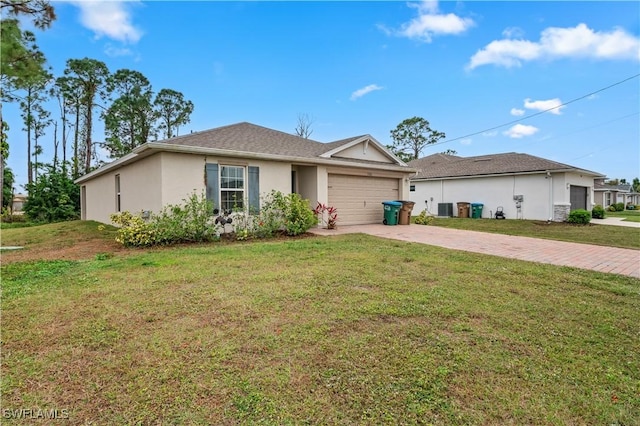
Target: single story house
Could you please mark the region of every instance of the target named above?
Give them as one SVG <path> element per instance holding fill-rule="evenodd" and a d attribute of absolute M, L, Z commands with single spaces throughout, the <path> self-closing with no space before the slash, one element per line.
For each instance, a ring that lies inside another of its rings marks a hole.
<path fill-rule="evenodd" d="M 507 218 L 558 221 L 565 221 L 571 209 L 591 209 L 594 205 L 594 179 L 605 178 L 602 174 L 523 153 L 503 153 L 498 154 L 468 157 L 440 154 L 431 155 L 408 163 L 412 168 L 418 169 L 418 173 L 411 178 L 410 189 L 410 200 L 416 203 L 414 213 L 425 208 L 433 214 L 452 213 L 447 215 L 457 216 L 457 202 L 482 203 L 482 218 L 495 217 L 495 211 L 501 208 Z"/>
<path fill-rule="evenodd" d="M 603 178 L 595 181 L 595 204 L 599 204 L 605 208 L 617 203 L 622 203 L 626 206 L 629 204 L 640 205 L 640 194 L 634 191 L 631 184 L 626 184 L 610 185 L 605 183 Z"/>
<path fill-rule="evenodd" d="M 322 143 L 249 123 L 244 122 L 155 142 L 145 143 L 126 155 L 77 179 L 81 189 L 81 219 L 110 223 L 110 214 L 123 211 L 138 212 L 146 211 L 157 212 L 169 204 L 179 204 L 193 192 L 202 193 L 219 209 L 253 210 L 259 209 L 262 196 L 274 190 L 284 193 L 297 193 L 310 202 L 310 209 L 320 202 L 337 208 L 339 225 L 375 223 L 383 220 L 383 200 L 408 199 L 409 179 L 415 172 L 371 136 L 363 135 L 328 143 Z"/>

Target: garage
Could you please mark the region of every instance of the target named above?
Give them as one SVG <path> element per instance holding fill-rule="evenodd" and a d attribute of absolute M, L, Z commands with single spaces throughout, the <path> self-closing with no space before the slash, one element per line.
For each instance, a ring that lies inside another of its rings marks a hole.
<path fill-rule="evenodd" d="M 383 217 L 383 210 L 382 201 L 399 200 L 399 179 L 393 178 L 358 176 L 334 174 L 328 174 L 328 204 L 337 208 L 339 224 L 344 225 L 375 223 L 382 223 Z"/>

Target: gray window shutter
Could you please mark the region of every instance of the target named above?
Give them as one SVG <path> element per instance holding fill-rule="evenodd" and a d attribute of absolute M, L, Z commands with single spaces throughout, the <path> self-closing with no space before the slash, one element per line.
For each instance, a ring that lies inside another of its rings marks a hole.
<path fill-rule="evenodd" d="M 220 209 L 219 192 L 219 179 L 218 164 L 206 163 L 205 167 L 206 185 L 206 196 L 207 200 L 213 203 L 214 209 Z"/>
<path fill-rule="evenodd" d="M 260 198 L 259 178 L 259 167 L 248 166 L 248 193 L 249 213 L 258 213 L 260 209 L 260 203 L 259 196 Z"/>

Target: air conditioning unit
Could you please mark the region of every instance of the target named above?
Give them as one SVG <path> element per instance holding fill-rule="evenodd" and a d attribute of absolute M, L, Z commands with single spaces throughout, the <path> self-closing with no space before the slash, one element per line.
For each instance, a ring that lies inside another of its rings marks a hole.
<path fill-rule="evenodd" d="M 438 203 L 438 216 L 443 217 L 452 217 L 453 215 L 453 203 Z"/>

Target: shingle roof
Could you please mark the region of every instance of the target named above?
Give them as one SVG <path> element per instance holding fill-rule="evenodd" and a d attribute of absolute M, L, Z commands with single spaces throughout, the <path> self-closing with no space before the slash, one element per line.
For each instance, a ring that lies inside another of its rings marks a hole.
<path fill-rule="evenodd" d="M 294 135 L 245 122 L 234 124 L 213 129 L 194 133 L 165 140 L 158 142 L 169 144 L 185 146 L 221 149 L 243 152 L 314 158 L 325 152 L 346 144 L 360 137 L 355 137 L 329 143 L 324 143 L 304 138 Z"/>
<path fill-rule="evenodd" d="M 498 154 L 470 157 L 465 158 L 440 154 L 435 154 L 409 162 L 408 165 L 420 171 L 412 179 L 421 179 L 476 176 L 504 174 L 512 174 L 536 172 L 578 170 L 598 176 L 602 176 L 598 173 L 580 169 L 569 165 L 522 153 L 504 153 Z"/>

